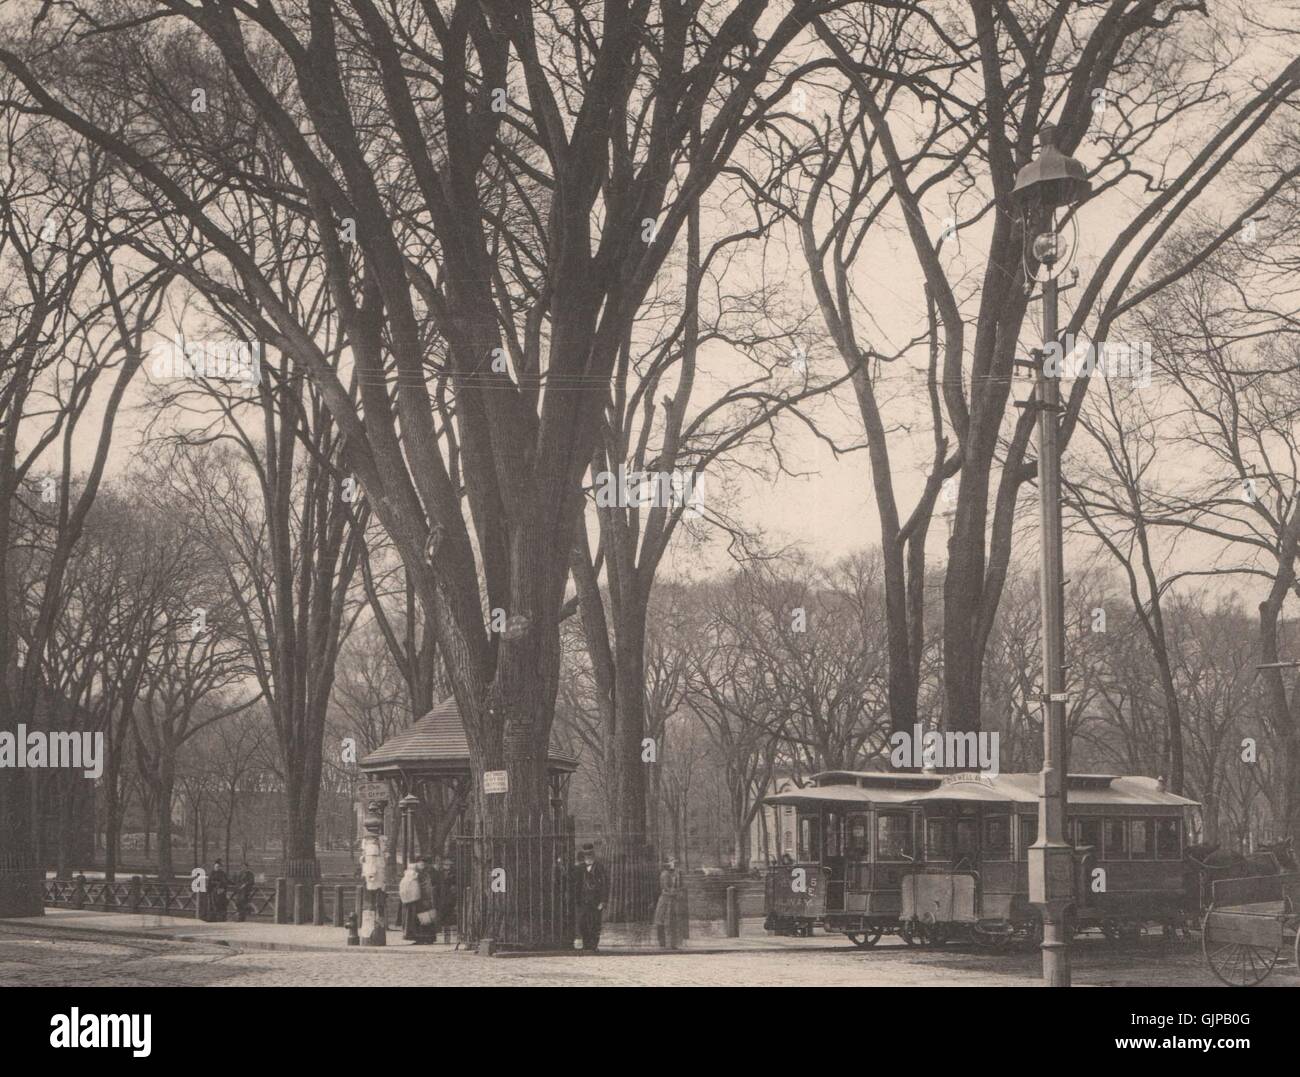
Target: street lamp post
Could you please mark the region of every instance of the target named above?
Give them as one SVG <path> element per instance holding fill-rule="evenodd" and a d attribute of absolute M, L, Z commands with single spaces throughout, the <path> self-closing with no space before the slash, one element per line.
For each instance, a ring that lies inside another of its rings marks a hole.
<path fill-rule="evenodd" d="M 1046 124 L 1040 133 L 1040 155 L 1019 171 L 1012 198 L 1022 213 L 1027 237 L 1033 222 L 1046 221 L 1046 228 L 1033 238 L 1032 255 L 1048 272 L 1042 286 L 1044 347 L 1036 368 L 1036 393 L 1032 406 L 1038 410 L 1038 482 L 1041 568 L 1040 579 L 1043 668 L 1044 737 L 1037 839 L 1028 854 L 1030 901 L 1039 908 L 1043 930 L 1042 947 L 1043 979 L 1046 986 L 1067 987 L 1071 984 L 1068 914 L 1074 900 L 1073 851 L 1065 836 L 1066 806 L 1065 680 L 1063 570 L 1059 431 L 1061 359 L 1057 309 L 1061 246 L 1055 227 L 1055 209 L 1082 201 L 1091 192 L 1083 166 L 1056 148 L 1054 127 Z M 1048 354 L 1057 356 L 1054 364 L 1047 361 Z"/>
<path fill-rule="evenodd" d="M 414 794 L 408 794 L 399 801 L 398 806 L 401 814 L 402 826 L 402 859 L 404 868 L 413 862 L 415 855 L 414 815 L 421 802 Z"/>

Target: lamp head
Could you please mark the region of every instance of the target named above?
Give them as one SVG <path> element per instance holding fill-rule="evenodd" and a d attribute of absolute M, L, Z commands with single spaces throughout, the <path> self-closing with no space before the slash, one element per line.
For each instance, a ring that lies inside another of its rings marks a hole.
<path fill-rule="evenodd" d="M 1056 231 L 1049 231 L 1038 234 L 1034 239 L 1032 246 L 1033 256 L 1038 263 L 1044 266 L 1053 266 L 1063 254 L 1060 236 Z"/>
<path fill-rule="evenodd" d="M 1011 196 L 1013 203 L 1025 217 L 1036 208 L 1043 208 L 1049 211 L 1083 201 L 1091 194 L 1091 188 L 1084 166 L 1076 159 L 1063 153 L 1056 146 L 1056 129 L 1054 124 L 1044 124 L 1040 133 L 1040 151 L 1037 157 L 1020 169 Z"/>

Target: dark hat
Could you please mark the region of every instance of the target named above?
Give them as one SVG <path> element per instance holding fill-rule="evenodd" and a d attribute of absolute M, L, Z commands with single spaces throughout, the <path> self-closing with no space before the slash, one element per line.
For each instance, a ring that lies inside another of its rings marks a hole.
<path fill-rule="evenodd" d="M 595 848 L 593 843 L 587 842 L 589 843 L 584 843 L 581 849 L 582 853 L 586 853 L 590 852 L 594 854 Z"/>

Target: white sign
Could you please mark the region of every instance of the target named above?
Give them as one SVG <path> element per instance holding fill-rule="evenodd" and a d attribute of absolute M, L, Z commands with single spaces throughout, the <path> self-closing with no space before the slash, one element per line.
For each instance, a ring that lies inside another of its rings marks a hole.
<path fill-rule="evenodd" d="M 508 792 L 508 772 L 504 770 L 484 772 L 483 789 L 486 794 L 504 793 Z"/>

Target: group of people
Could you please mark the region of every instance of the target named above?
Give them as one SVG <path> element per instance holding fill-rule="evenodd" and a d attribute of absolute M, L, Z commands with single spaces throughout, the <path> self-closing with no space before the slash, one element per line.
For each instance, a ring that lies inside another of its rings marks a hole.
<path fill-rule="evenodd" d="M 609 895 L 609 880 L 606 866 L 596 856 L 594 844 L 589 842 L 581 847 L 569 880 L 576 910 L 576 925 L 583 952 L 594 952 L 598 949 L 603 923 L 603 914 Z M 659 876 L 659 893 L 653 920 L 659 945 L 663 948 L 675 949 L 678 942 L 677 904 L 683 888 L 682 876 L 675 857 L 669 857 Z M 557 873 L 564 866 L 557 863 Z"/>
<path fill-rule="evenodd" d="M 455 919 L 454 865 L 450 858 L 422 857 L 408 864 L 399 886 L 404 936 L 418 945 L 436 942 L 439 929 L 451 926 Z M 609 877 L 605 864 L 597 858 L 594 843 L 583 843 L 567 879 L 573 896 L 577 930 L 583 951 L 594 952 L 598 949 L 609 892 Z M 251 912 L 255 876 L 246 861 L 232 878 L 218 858 L 207 878 L 211 919 L 243 921 Z M 659 875 L 659 892 L 653 919 L 659 947 L 675 949 L 678 942 L 677 903 L 684 886 L 675 857 L 669 857 Z M 563 861 L 556 864 L 557 877 L 563 878 Z"/>
<path fill-rule="evenodd" d="M 436 862 L 427 855 L 408 864 L 399 886 L 404 937 L 418 945 L 436 942 L 439 928 L 449 928 L 454 919 L 455 901 L 454 866 L 450 858 L 442 858 Z"/>
<path fill-rule="evenodd" d="M 226 871 L 222 860 L 216 859 L 208 876 L 207 885 L 209 897 L 209 917 L 215 920 L 226 921 L 233 912 L 233 919 L 242 922 L 252 911 L 252 892 L 255 885 L 255 876 L 246 861 L 242 863 L 240 871 L 232 878 Z"/>

